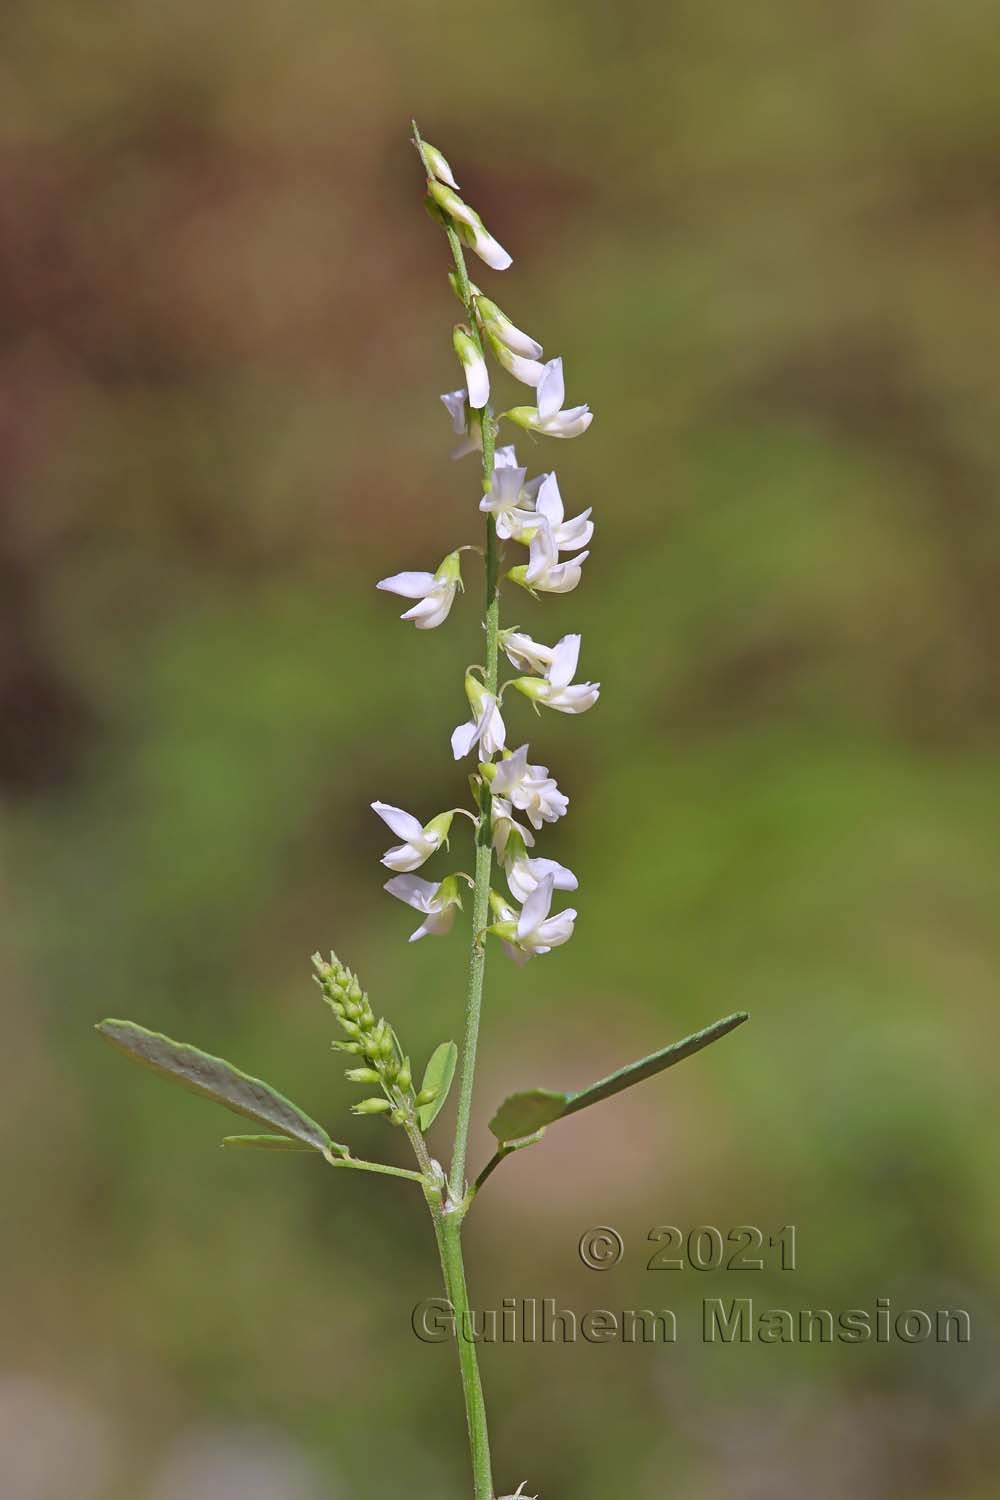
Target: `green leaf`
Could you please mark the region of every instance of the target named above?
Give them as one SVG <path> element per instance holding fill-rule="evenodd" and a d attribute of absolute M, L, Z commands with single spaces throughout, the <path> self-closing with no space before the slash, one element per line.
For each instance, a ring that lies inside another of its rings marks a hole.
<path fill-rule="evenodd" d="M 223 1138 L 223 1146 L 271 1151 L 312 1152 L 315 1148 L 302 1142 L 283 1135 L 235 1135 Z"/>
<path fill-rule="evenodd" d="M 614 1095 L 678 1063 L 731 1032 L 748 1019 L 748 1012 L 739 1012 L 722 1019 L 686 1038 L 627 1066 L 575 1093 L 566 1094 L 540 1089 L 513 1094 L 503 1103 L 488 1127 L 502 1144 L 524 1137 L 559 1119 L 579 1111 Z"/>
<path fill-rule="evenodd" d="M 191 1091 L 209 1098 L 240 1115 L 278 1130 L 283 1135 L 321 1153 L 345 1154 L 347 1148 L 334 1143 L 323 1128 L 295 1105 L 265 1082 L 242 1072 L 224 1060 L 173 1040 L 128 1021 L 108 1019 L 95 1028 L 103 1038 L 131 1058 L 165 1077 L 175 1080 Z"/>
<path fill-rule="evenodd" d="M 425 1071 L 419 1092 L 432 1088 L 437 1088 L 436 1097 L 428 1103 L 418 1106 L 418 1117 L 421 1131 L 426 1133 L 447 1100 L 457 1066 L 458 1050 L 454 1041 L 440 1043 L 431 1055 Z"/>
<path fill-rule="evenodd" d="M 543 1089 L 536 1089 L 517 1093 L 508 1097 L 503 1103 L 489 1124 L 489 1128 L 502 1144 L 535 1134 L 564 1114 L 572 1096 L 561 1092 Z"/>

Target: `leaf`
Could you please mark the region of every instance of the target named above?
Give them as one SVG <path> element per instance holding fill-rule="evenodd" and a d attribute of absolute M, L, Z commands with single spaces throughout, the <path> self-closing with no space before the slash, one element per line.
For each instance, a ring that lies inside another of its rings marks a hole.
<path fill-rule="evenodd" d="M 222 1146 L 274 1151 L 311 1152 L 316 1148 L 283 1135 L 235 1135 L 223 1138 Z"/>
<path fill-rule="evenodd" d="M 505 1100 L 488 1127 L 501 1143 L 517 1140 L 551 1123 L 610 1097 L 678 1063 L 731 1032 L 748 1019 L 748 1012 L 739 1012 L 722 1019 L 686 1038 L 625 1067 L 578 1092 L 567 1094 L 541 1089 L 517 1093 Z"/>
<path fill-rule="evenodd" d="M 436 1097 L 428 1103 L 418 1107 L 418 1117 L 421 1131 L 426 1133 L 446 1102 L 454 1077 L 459 1051 L 454 1041 L 442 1042 L 434 1051 L 427 1064 L 419 1092 L 431 1088 L 437 1088 Z"/>
<path fill-rule="evenodd" d="M 108 1019 L 95 1028 L 103 1038 L 131 1058 L 165 1077 L 175 1080 L 191 1091 L 209 1098 L 238 1114 L 264 1125 L 268 1125 L 307 1148 L 325 1153 L 344 1154 L 347 1148 L 334 1143 L 323 1128 L 295 1105 L 265 1082 L 240 1071 L 224 1060 L 173 1040 L 128 1021 Z"/>
<path fill-rule="evenodd" d="M 489 1124 L 489 1128 L 499 1141 L 504 1143 L 535 1134 L 564 1114 L 572 1096 L 561 1092 L 543 1089 L 536 1089 L 517 1093 L 508 1097 L 503 1103 Z"/>

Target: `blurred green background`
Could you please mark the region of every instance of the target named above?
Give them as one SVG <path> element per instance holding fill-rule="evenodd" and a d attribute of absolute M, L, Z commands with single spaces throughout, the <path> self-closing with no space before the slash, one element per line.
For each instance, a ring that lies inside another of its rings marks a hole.
<path fill-rule="evenodd" d="M 522 972 L 491 958 L 472 1163 L 486 1159 L 490 1108 L 517 1085 L 573 1087 L 741 1006 L 753 1023 L 674 1073 L 562 1126 L 497 1174 L 469 1226 L 473 1302 L 547 1295 L 574 1309 L 673 1306 L 683 1329 L 676 1347 L 494 1347 L 483 1351 L 499 1487 L 558 1497 L 983 1500 L 997 1494 L 998 738 L 998 65 L 995 15 L 981 0 L 918 4 L 522 3 L 495 12 L 434 4 L 38 3 L 3 16 L 0 652 L 6 1193 L 0 1395 L 5 1500 L 360 1500 L 469 1493 L 454 1352 L 413 1338 L 409 1309 L 439 1288 L 423 1203 L 409 1185 L 331 1173 L 307 1159 L 224 1155 L 228 1117 L 126 1067 L 92 1036 L 96 1018 L 125 1014 L 262 1071 L 360 1152 L 402 1151 L 381 1122 L 355 1121 L 307 956 L 335 945 L 419 1058 L 459 1029 L 467 937 L 405 945 L 413 918 L 382 893 L 376 796 L 430 815 L 463 795 L 448 749 L 481 612 L 474 572 L 445 629 L 416 636 L 373 581 L 478 539 L 475 460 L 453 465 L 439 393 L 456 384 L 444 240 L 425 216 L 407 122 L 414 113 L 516 263 L 481 283 L 567 364 L 568 396 L 598 413 L 585 442 L 520 445 L 533 471 L 556 465 L 570 513 L 593 504 L 599 529 L 582 588 L 565 600 L 505 599 L 505 619 L 547 640 L 582 629 L 585 673 L 605 684 L 599 709 L 579 722 L 511 704 L 510 723 L 571 794 L 571 815 L 542 841 L 581 876 L 575 941 Z M 760 1306 L 969 1308 L 969 1346 L 704 1347 L 696 1333 L 703 1296 L 753 1296 Z M 797 1272 L 647 1272 L 653 1225 L 798 1225 Z M 603 1276 L 579 1264 L 576 1241 L 594 1223 L 618 1227 L 627 1253 Z"/>

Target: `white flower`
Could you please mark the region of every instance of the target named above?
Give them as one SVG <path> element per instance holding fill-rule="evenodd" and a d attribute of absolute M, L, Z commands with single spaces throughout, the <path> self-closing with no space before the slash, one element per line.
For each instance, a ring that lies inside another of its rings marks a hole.
<path fill-rule="evenodd" d="M 548 521 L 541 521 L 532 533 L 529 548 L 529 562 L 508 570 L 507 577 L 532 592 L 567 593 L 576 588 L 582 576 L 582 565 L 589 555 L 589 551 L 582 551 L 568 561 L 560 563 L 558 548 Z"/>
<path fill-rule="evenodd" d="M 440 399 L 445 406 L 451 419 L 454 432 L 462 439 L 451 454 L 452 459 L 456 460 L 482 448 L 482 433 L 478 421 L 470 425 L 467 392 L 463 387 L 454 391 L 441 394 Z"/>
<path fill-rule="evenodd" d="M 506 731 L 495 695 L 491 693 L 470 672 L 465 679 L 465 688 L 472 712 L 472 719 L 456 728 L 451 737 L 453 756 L 457 760 L 468 754 L 477 743 L 481 745 L 484 757 L 488 760 L 504 748 Z"/>
<path fill-rule="evenodd" d="M 480 216 L 449 187 L 440 182 L 428 182 L 428 194 L 454 221 L 460 237 L 485 263 L 498 270 L 504 270 L 512 264 L 512 258 L 486 229 Z"/>
<path fill-rule="evenodd" d="M 539 343 L 514 325 L 495 303 L 479 294 L 475 304 L 481 327 L 501 365 L 517 379 L 532 387 L 537 387 L 545 372 L 546 366 L 539 361 L 544 349 Z"/>
<path fill-rule="evenodd" d="M 559 438 L 572 438 L 585 432 L 594 418 L 587 404 L 563 410 L 564 382 L 561 357 L 547 361 L 537 386 L 536 407 L 516 407 L 505 413 L 509 420 L 529 430 Z"/>
<path fill-rule="evenodd" d="M 600 685 L 596 683 L 573 684 L 572 680 L 577 668 L 581 638 L 577 633 L 562 638 L 553 650 L 552 659 L 545 672 L 544 678 L 526 677 L 515 679 L 510 684 L 534 702 L 567 714 L 579 714 L 593 706 L 599 698 Z"/>
<path fill-rule="evenodd" d="M 505 872 L 508 885 L 515 899 L 524 902 L 532 894 L 543 878 L 551 876 L 555 890 L 574 891 L 579 887 L 577 877 L 566 867 L 551 859 L 531 858 L 523 852 L 505 864 Z"/>
<path fill-rule="evenodd" d="M 484 329 L 491 338 L 498 341 L 511 351 L 532 361 L 539 361 L 543 353 L 542 345 L 514 325 L 495 303 L 481 294 L 478 288 L 472 288 L 476 299 L 476 310 Z"/>
<path fill-rule="evenodd" d="M 514 818 L 511 803 L 500 796 L 493 796 L 491 803 L 491 833 L 493 846 L 501 860 L 508 858 L 508 846 L 515 846 L 521 850 L 535 845 L 534 835 L 529 828 L 522 827 Z"/>
<path fill-rule="evenodd" d="M 418 868 L 446 842 L 453 817 L 451 812 L 443 813 L 423 826 L 415 817 L 401 809 L 376 800 L 370 805 L 377 814 L 404 843 L 388 850 L 381 862 L 390 869 L 401 872 L 411 872 Z"/>
<path fill-rule="evenodd" d="M 488 404 L 490 389 L 489 377 L 485 359 L 477 344 L 462 325 L 456 325 L 453 332 L 453 347 L 463 367 L 467 386 L 469 405 L 475 409 L 481 409 Z"/>
<path fill-rule="evenodd" d="M 499 631 L 499 643 L 513 666 L 522 671 L 544 674 L 553 657 L 554 648 L 535 642 L 532 638 L 514 627 Z"/>
<path fill-rule="evenodd" d="M 480 511 L 494 514 L 498 536 L 503 539 L 519 539 L 526 525 L 535 528 L 538 524 L 533 508 L 539 481 L 525 481 L 526 469 L 517 466 L 513 446 L 498 450 L 489 489 L 480 502 Z M 505 456 L 500 462 L 500 453 Z"/>
<path fill-rule="evenodd" d="M 530 1497 L 523 1494 L 527 1481 L 522 1481 L 517 1490 L 513 1495 L 498 1497 L 498 1500 L 538 1500 L 538 1496 Z"/>
<path fill-rule="evenodd" d="M 456 907 L 462 906 L 456 877 L 450 876 L 439 883 L 432 883 L 411 874 L 400 874 L 385 883 L 384 889 L 391 894 L 424 915 L 424 920 L 410 936 L 409 941 L 413 942 L 427 935 L 443 935 L 450 931 L 454 921 Z"/>
<path fill-rule="evenodd" d="M 594 525 L 589 519 L 593 508 L 588 508 L 569 521 L 564 521 L 564 508 L 555 472 L 550 472 L 543 477 L 535 502 L 535 511 L 548 525 L 557 551 L 576 551 L 588 545 L 594 533 Z"/>
<path fill-rule="evenodd" d="M 463 241 L 488 265 L 495 270 L 506 270 L 512 263 L 512 257 L 486 229 L 478 215 L 470 210 L 475 222 L 461 221 L 458 225 L 458 232 Z"/>
<path fill-rule="evenodd" d="M 523 966 L 531 956 L 544 954 L 568 941 L 572 935 L 577 914 L 576 909 L 570 908 L 549 917 L 556 877 L 550 872 L 542 878 L 524 902 L 518 915 L 498 897 L 493 903 L 494 910 L 502 919 L 489 930 L 501 938 L 505 951 L 519 966 Z"/>
<path fill-rule="evenodd" d="M 528 747 L 526 743 L 498 762 L 491 783 L 491 791 L 496 795 L 509 801 L 513 807 L 525 812 L 533 828 L 540 830 L 545 822 L 554 822 L 566 814 L 569 799 L 559 790 L 555 779 L 550 777 L 546 767 L 527 763 Z"/>
<path fill-rule="evenodd" d="M 432 629 L 443 623 L 451 609 L 457 588 L 461 586 L 460 555 L 457 550 L 447 555 L 434 574 L 421 571 L 405 571 L 379 581 L 376 586 L 379 590 L 392 592 L 409 599 L 417 599 L 418 603 L 401 615 L 402 620 L 412 620 L 418 629 Z"/>

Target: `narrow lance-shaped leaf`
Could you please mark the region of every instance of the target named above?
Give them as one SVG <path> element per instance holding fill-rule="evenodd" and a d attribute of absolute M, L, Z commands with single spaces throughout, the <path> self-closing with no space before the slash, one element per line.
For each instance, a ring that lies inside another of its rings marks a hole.
<path fill-rule="evenodd" d="M 223 1147 L 285 1152 L 310 1152 L 315 1149 L 311 1144 L 282 1135 L 236 1135 L 223 1137 Z"/>
<path fill-rule="evenodd" d="M 418 1106 L 418 1116 L 421 1132 L 427 1132 L 447 1100 L 456 1069 L 458 1054 L 457 1045 L 452 1041 L 439 1044 L 428 1061 L 419 1092 L 432 1089 L 436 1090 L 434 1098 L 427 1103 Z"/>
<path fill-rule="evenodd" d="M 748 1012 L 739 1012 L 725 1018 L 682 1040 L 627 1066 L 575 1093 L 562 1093 L 541 1088 L 512 1094 L 501 1106 L 488 1127 L 502 1144 L 531 1134 L 560 1119 L 608 1098 L 676 1064 L 726 1035 L 748 1020 Z"/>
<path fill-rule="evenodd" d="M 213 1100 L 237 1114 L 280 1131 L 283 1136 L 324 1154 L 346 1155 L 347 1148 L 332 1141 L 322 1126 L 265 1082 L 242 1072 L 223 1059 L 213 1056 L 187 1044 L 180 1043 L 128 1021 L 109 1019 L 95 1027 L 103 1038 L 131 1058 L 163 1076 L 178 1082 L 191 1091 Z"/>

